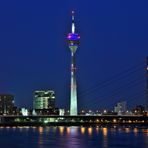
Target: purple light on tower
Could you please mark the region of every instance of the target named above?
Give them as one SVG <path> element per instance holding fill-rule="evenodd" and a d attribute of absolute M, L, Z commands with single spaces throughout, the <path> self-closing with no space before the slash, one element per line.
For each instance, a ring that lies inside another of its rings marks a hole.
<path fill-rule="evenodd" d="M 75 53 L 80 43 L 79 38 L 80 40 L 80 35 L 76 33 L 75 34 L 75 29 L 74 14 L 75 14 L 73 10 L 72 12 L 72 24 L 71 33 L 70 33 L 67 35 L 68 45 L 70 49 L 71 53 L 71 86 L 70 101 L 70 115 L 78 115 L 77 99 L 77 90 L 76 77 L 76 73 L 75 58 Z"/>

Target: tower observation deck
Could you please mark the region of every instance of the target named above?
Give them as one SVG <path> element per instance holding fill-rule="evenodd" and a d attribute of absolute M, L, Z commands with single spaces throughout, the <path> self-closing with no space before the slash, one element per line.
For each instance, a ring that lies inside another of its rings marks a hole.
<path fill-rule="evenodd" d="M 67 35 L 68 45 L 70 49 L 71 53 L 71 86 L 70 90 L 71 88 L 70 92 L 71 90 L 70 95 L 70 115 L 78 115 L 77 99 L 77 90 L 76 77 L 76 73 L 75 58 L 75 54 L 78 47 L 80 43 L 80 35 L 76 33 L 75 32 L 75 19 L 74 15 L 75 15 L 74 11 L 72 11 L 72 22 L 71 33 L 70 33 Z"/>

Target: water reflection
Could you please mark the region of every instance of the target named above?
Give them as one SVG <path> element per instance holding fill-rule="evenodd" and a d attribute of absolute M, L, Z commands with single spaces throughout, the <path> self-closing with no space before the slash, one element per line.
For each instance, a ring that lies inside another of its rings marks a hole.
<path fill-rule="evenodd" d="M 57 127 L 52 127 L 54 133 L 56 133 L 57 129 Z"/>
<path fill-rule="evenodd" d="M 49 126 L 45 128 L 46 135 L 48 133 L 49 133 L 51 128 Z M 54 129 L 55 128 L 52 128 L 52 132 Z"/>
<path fill-rule="evenodd" d="M 137 136 L 138 132 L 138 128 L 134 128 L 133 131 L 135 136 Z"/>
<path fill-rule="evenodd" d="M 23 130 L 23 128 L 21 127 L 19 127 L 19 131 L 22 132 Z"/>
<path fill-rule="evenodd" d="M 142 131 L 144 142 L 145 147 L 143 148 L 147 148 L 148 146 L 148 129 L 142 129 Z M 140 133 L 139 134 L 140 136 Z M 146 136 L 145 137 L 145 135 L 146 135 Z M 139 138 L 139 137 L 138 136 L 138 138 Z"/>
<path fill-rule="evenodd" d="M 109 130 L 112 132 L 113 133 L 117 132 L 116 131 L 116 126 L 115 126 Z"/>
<path fill-rule="evenodd" d="M 66 146 L 72 148 L 81 148 L 81 143 L 79 137 L 79 133 L 78 128 L 80 127 L 67 127 L 66 130 L 67 131 Z"/>
<path fill-rule="evenodd" d="M 38 141 L 39 148 L 43 148 L 43 143 L 44 145 L 43 138 L 43 131 L 44 131 L 43 127 L 39 127 L 38 130 L 39 134 Z"/>
<path fill-rule="evenodd" d="M 66 133 L 69 135 L 71 131 L 70 132 L 70 127 L 67 127 L 66 129 Z"/>
<path fill-rule="evenodd" d="M 88 135 L 91 136 L 92 136 L 93 129 L 94 128 L 90 127 L 88 129 Z"/>
<path fill-rule="evenodd" d="M 43 140 L 43 135 L 41 134 L 39 135 L 38 144 L 39 148 L 43 148 L 44 143 Z"/>
<path fill-rule="evenodd" d="M 77 136 L 78 134 L 78 127 L 70 127 L 70 132 L 71 136 Z"/>
<path fill-rule="evenodd" d="M 11 127 L 6 127 L 7 130 L 11 129 L 9 128 Z"/>
<path fill-rule="evenodd" d="M 125 128 L 125 132 L 128 133 L 130 133 L 130 128 L 126 127 L 128 128 Z"/>
<path fill-rule="evenodd" d="M 106 137 L 107 137 L 108 129 L 107 128 L 103 128 L 102 130 L 103 132 L 103 136 Z"/>
<path fill-rule="evenodd" d="M 95 129 L 97 134 L 99 133 L 99 127 L 95 127 L 97 128 Z"/>
<path fill-rule="evenodd" d="M 85 127 L 81 127 L 80 130 L 82 135 L 86 134 L 85 133 L 86 128 Z"/>
<path fill-rule="evenodd" d="M 108 147 L 108 136 L 107 138 L 108 133 L 108 129 L 107 128 L 103 128 L 102 130 L 103 134 L 103 147 L 106 148 Z"/>
<path fill-rule="evenodd" d="M 147 137 L 148 135 L 148 129 L 145 130 Z"/>
<path fill-rule="evenodd" d="M 39 127 L 38 130 L 40 135 L 41 134 L 43 133 L 43 127 Z"/>
<path fill-rule="evenodd" d="M 35 132 L 37 127 L 34 126 L 30 128 L 34 131 L 32 132 Z"/>
<path fill-rule="evenodd" d="M 12 127 L 13 131 L 17 130 L 16 129 L 16 127 Z"/>
<path fill-rule="evenodd" d="M 63 135 L 64 133 L 64 128 L 65 127 L 61 126 L 59 128 L 60 135 Z"/>
<path fill-rule="evenodd" d="M 15 147 L 26 147 L 30 146 L 29 148 L 37 147 L 39 148 L 43 148 L 48 147 L 53 148 L 57 147 L 57 148 L 61 147 L 70 148 L 85 148 L 92 147 L 107 148 L 111 146 L 116 148 L 127 147 L 125 148 L 130 148 L 134 147 L 138 143 L 143 148 L 147 148 L 148 146 L 148 128 L 143 128 L 126 126 L 122 127 L 121 126 L 113 127 L 65 127 L 67 126 L 52 127 L 48 126 L 50 127 L 11 127 L 1 128 L 0 136 L 0 142 L 4 143 L 3 142 L 4 135 L 7 140 L 8 135 L 13 135 L 13 141 L 15 141 L 19 138 L 20 143 Z M 27 143 L 23 143 L 24 139 L 28 139 Z M 10 146 L 7 147 L 11 147 L 11 144 Z M 130 140 L 133 139 L 132 141 Z"/>

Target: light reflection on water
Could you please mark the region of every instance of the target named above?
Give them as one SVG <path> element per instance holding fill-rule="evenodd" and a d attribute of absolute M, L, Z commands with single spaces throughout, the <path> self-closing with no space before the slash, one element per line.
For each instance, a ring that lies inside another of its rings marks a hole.
<path fill-rule="evenodd" d="M 64 127 L 63 126 L 59 127 L 60 136 L 61 135 L 65 134 L 64 133 Z"/>
<path fill-rule="evenodd" d="M 92 136 L 93 129 L 94 128 L 90 127 L 88 129 L 88 135 L 91 136 Z"/>
<path fill-rule="evenodd" d="M 98 135 L 99 129 L 99 127 L 96 127 L 95 130 Z"/>
<path fill-rule="evenodd" d="M 39 127 L 38 130 L 39 130 L 39 134 L 42 134 L 43 132 L 43 127 Z"/>
<path fill-rule="evenodd" d="M 138 128 L 134 128 L 133 131 L 135 136 L 138 136 Z"/>
<path fill-rule="evenodd" d="M 67 135 L 69 136 L 71 132 L 71 128 L 69 127 L 67 127 L 66 130 Z"/>
<path fill-rule="evenodd" d="M 103 133 L 103 144 L 104 148 L 107 148 L 108 146 L 108 139 L 107 135 L 108 133 L 108 129 L 106 128 L 104 128 L 102 129 Z"/>
<path fill-rule="evenodd" d="M 103 148 L 109 148 L 110 146 L 114 148 L 126 147 L 127 148 L 137 148 L 137 145 L 140 145 L 141 148 L 145 148 L 148 147 L 148 128 L 128 127 L 110 127 L 112 128 L 106 127 L 76 127 L 57 126 L 53 127 L 0 127 L 0 143 L 2 143 L 3 147 L 3 148 L 8 147 L 14 148 L 13 147 L 12 145 L 15 145 L 15 148 L 23 146 L 21 147 L 33 148 L 37 147 L 42 148 L 50 147 L 51 148 L 55 147 L 78 148 L 96 147 Z M 8 138 L 9 135 L 10 139 L 7 143 Z M 27 142 L 25 143 L 22 141 L 26 140 Z M 11 137 L 13 138 L 11 141 Z"/>
<path fill-rule="evenodd" d="M 69 127 L 65 128 L 69 130 L 66 131 L 69 132 L 65 134 L 68 135 L 66 137 L 67 141 L 66 139 L 67 143 L 66 141 L 66 147 L 77 148 L 81 148 L 81 143 L 79 138 L 78 137 L 79 132 L 78 131 L 78 127 Z"/>
<path fill-rule="evenodd" d="M 84 135 L 85 133 L 86 128 L 85 127 L 81 127 L 80 130 L 81 130 L 81 134 Z"/>
<path fill-rule="evenodd" d="M 126 127 L 128 128 L 125 128 L 125 132 L 128 133 L 130 133 L 130 128 Z"/>

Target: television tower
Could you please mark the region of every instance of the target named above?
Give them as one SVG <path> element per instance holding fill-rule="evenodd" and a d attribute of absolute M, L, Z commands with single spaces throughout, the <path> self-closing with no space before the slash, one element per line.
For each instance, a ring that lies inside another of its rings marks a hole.
<path fill-rule="evenodd" d="M 76 77 L 76 73 L 75 58 L 75 53 L 80 43 L 79 41 L 80 37 L 80 35 L 76 33 L 75 32 L 75 19 L 74 15 L 75 13 L 76 12 L 72 11 L 72 22 L 71 33 L 69 33 L 67 37 L 68 43 L 69 49 L 70 47 L 71 55 L 71 85 L 70 100 L 70 115 L 78 115 L 77 99 L 77 90 Z"/>

